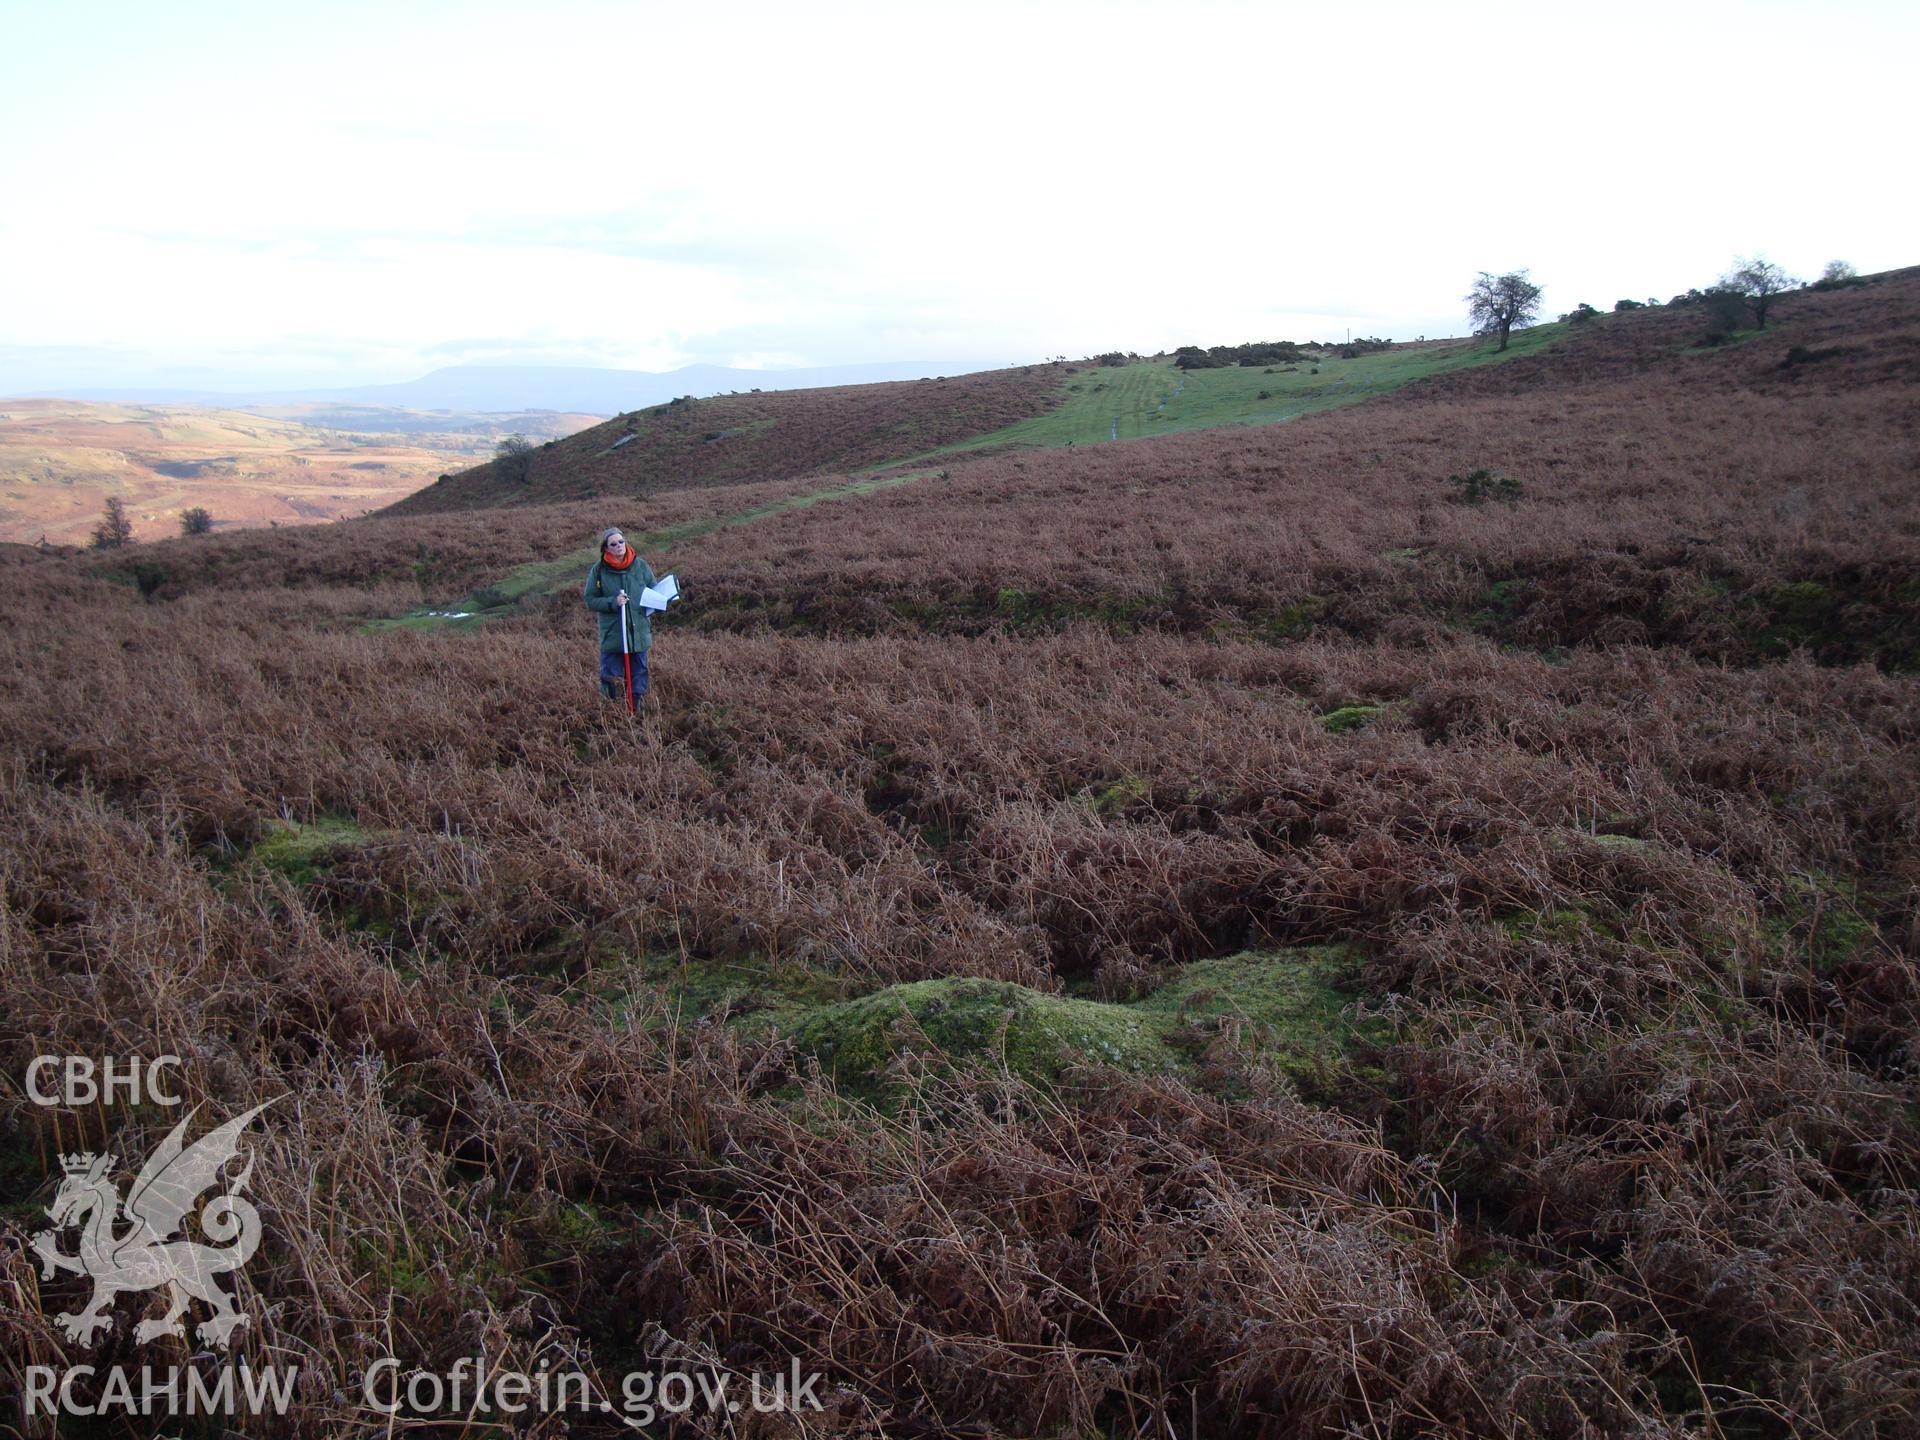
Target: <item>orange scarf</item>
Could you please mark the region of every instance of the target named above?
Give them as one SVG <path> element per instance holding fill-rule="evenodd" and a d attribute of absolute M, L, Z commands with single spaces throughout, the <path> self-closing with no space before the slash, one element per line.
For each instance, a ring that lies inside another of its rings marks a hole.
<path fill-rule="evenodd" d="M 630 568 L 636 552 L 629 545 L 626 550 L 624 561 L 615 561 L 604 549 L 602 553 L 602 561 L 607 567 L 617 571 L 623 572 Z"/>

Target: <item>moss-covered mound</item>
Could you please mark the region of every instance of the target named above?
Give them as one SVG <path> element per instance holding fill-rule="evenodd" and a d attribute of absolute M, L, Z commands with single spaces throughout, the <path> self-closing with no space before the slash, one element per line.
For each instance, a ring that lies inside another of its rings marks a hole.
<path fill-rule="evenodd" d="M 1179 968 L 1168 981 L 1131 1007 L 1164 1023 L 1193 1023 L 1234 1018 L 1248 1023 L 1263 1047 L 1308 1050 L 1330 1046 L 1339 1048 L 1372 1029 L 1346 1013 L 1352 997 L 1335 986 L 1337 959 L 1327 950 L 1307 949 L 1281 952 L 1249 952 L 1234 956 L 1196 961 Z"/>
<path fill-rule="evenodd" d="M 250 859 L 283 876 L 297 886 L 310 883 L 324 871 L 328 861 L 344 850 L 365 842 L 369 837 L 352 818 L 325 814 L 309 824 L 288 820 L 273 821 L 249 852 Z"/>
<path fill-rule="evenodd" d="M 974 1066 L 1007 1071 L 1041 1085 L 1054 1085 L 1072 1068 L 1109 1066 L 1140 1074 L 1185 1070 L 1208 1033 L 1229 1027 L 1251 1049 L 1272 1053 L 1289 1070 L 1316 1057 L 1339 1056 L 1370 1029 L 1347 1013 L 1349 998 L 1334 985 L 1334 960 L 1318 951 L 1245 954 L 1190 963 L 1173 971 L 1167 982 L 1140 1000 L 1124 1004 L 1048 994 L 1010 983 L 950 977 L 893 985 L 851 1001 L 815 1008 L 785 1025 L 800 1050 L 814 1056 L 843 1087 L 870 1090 L 884 1085 L 894 1058 L 906 1053 L 959 1068 Z"/>
<path fill-rule="evenodd" d="M 837 1081 L 859 1089 L 881 1082 L 893 1057 L 904 1052 L 942 1056 L 956 1063 L 984 1063 L 1041 1083 L 1055 1082 L 1068 1067 L 1094 1063 L 1142 1073 L 1175 1068 L 1176 1060 L 1153 1020 L 1126 1006 L 1050 995 L 1013 984 L 966 978 L 944 978 L 893 985 L 858 999 L 818 1010 L 794 1028 L 797 1047 L 817 1057 Z"/>

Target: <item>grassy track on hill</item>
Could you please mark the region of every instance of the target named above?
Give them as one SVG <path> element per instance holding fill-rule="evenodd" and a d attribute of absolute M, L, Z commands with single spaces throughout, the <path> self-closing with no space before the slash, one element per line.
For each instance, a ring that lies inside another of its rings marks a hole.
<path fill-rule="evenodd" d="M 499 582 L 474 592 L 444 610 L 423 610 L 401 617 L 377 619 L 367 622 L 368 629 L 411 628 L 469 628 L 512 612 L 528 596 L 549 594 L 580 583 L 597 556 L 594 547 L 587 547 L 552 559 L 520 565 Z M 738 511 L 633 535 L 633 548 L 656 559 L 675 544 L 721 528 L 747 524 L 826 501 L 851 498 L 925 478 L 925 471 L 866 478 Z"/>
<path fill-rule="evenodd" d="M 1568 327 L 1557 322 L 1517 333 L 1503 354 L 1481 339 L 1431 345 L 1405 345 L 1344 360 L 1330 355 L 1292 367 L 1230 367 L 1184 371 L 1165 361 L 1082 369 L 1067 385 L 1065 403 L 1051 412 L 895 463 L 911 463 L 988 447 L 1013 446 L 1044 448 L 1085 445 L 1229 425 L 1278 423 L 1388 393 L 1416 380 L 1536 353 L 1563 337 Z"/>

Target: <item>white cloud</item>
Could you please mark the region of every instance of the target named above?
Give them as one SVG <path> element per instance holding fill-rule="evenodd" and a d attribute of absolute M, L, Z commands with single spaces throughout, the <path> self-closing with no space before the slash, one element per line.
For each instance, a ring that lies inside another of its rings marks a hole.
<path fill-rule="evenodd" d="M 1682 290 L 1756 248 L 1805 273 L 1839 253 L 1868 270 L 1910 262 L 1917 204 L 1899 174 L 1915 11 L 1896 5 L 1626 5 L 1566 14 L 1524 5 L 1315 7 L 1241 3 L 686 8 L 680 5 L 561 5 L 329 6 L 323 14 L 216 5 L 47 10 L 24 19 L 0 66 L 0 156 L 10 189 L 0 220 L 0 344 L 128 347 L 193 362 L 409 373 L 460 337 L 487 336 L 500 358 L 571 355 L 646 368 L 756 356 L 802 364 L 947 355 L 991 360 L 1284 335 L 1440 333 L 1461 328 L 1459 297 L 1477 269 L 1531 265 L 1553 309 Z"/>

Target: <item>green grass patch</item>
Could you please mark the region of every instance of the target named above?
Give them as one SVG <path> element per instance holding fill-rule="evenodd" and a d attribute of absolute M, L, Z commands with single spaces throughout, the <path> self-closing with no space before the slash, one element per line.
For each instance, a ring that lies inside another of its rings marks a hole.
<path fill-rule="evenodd" d="M 247 858 L 284 877 L 295 886 L 309 885 L 323 873 L 327 855 L 343 846 L 363 843 L 368 837 L 355 820 L 342 816 L 323 816 L 310 823 L 287 821 L 273 821 L 267 832 L 247 853 Z"/>
<path fill-rule="evenodd" d="M 1042 1085 L 1057 1082 L 1067 1066 L 1092 1062 L 1141 1073 L 1174 1070 L 1177 1060 L 1152 1022 L 1122 1006 L 1050 995 L 1006 982 L 944 978 L 893 985 L 856 1000 L 824 1008 L 796 1025 L 792 1036 L 800 1049 L 815 1056 L 841 1086 L 858 1091 L 879 1088 L 894 1057 L 910 1051 L 1007 1071 Z"/>
<path fill-rule="evenodd" d="M 418 946 L 413 938 L 427 913 L 452 899 L 445 892 L 404 886 L 392 888 L 369 877 L 390 867 L 377 857 L 359 854 L 364 847 L 393 844 L 399 832 L 366 829 L 350 816 L 322 815 L 309 822 L 274 820 L 252 846 L 212 861 L 220 889 L 231 896 L 245 894 L 269 875 L 285 881 L 331 932 L 369 937 L 387 950 L 396 975 L 411 976 L 432 959 L 432 952 Z M 466 843 L 451 837 L 437 837 L 439 844 L 458 847 Z M 536 969 L 543 957 L 538 947 L 526 958 Z"/>
<path fill-rule="evenodd" d="M 1077 796 L 1090 805 L 1094 813 L 1104 818 L 1109 818 L 1119 814 L 1130 806 L 1147 797 L 1151 789 L 1143 777 L 1129 774 L 1112 783 L 1086 788 Z"/>
<path fill-rule="evenodd" d="M 1310 595 L 1271 614 L 1259 618 L 1255 625 L 1256 631 L 1266 638 L 1274 641 L 1301 638 L 1311 634 L 1316 625 L 1327 612 L 1330 602 L 1325 596 Z"/>
<path fill-rule="evenodd" d="M 1652 841 L 1627 834 L 1575 831 L 1581 842 L 1605 851 L 1628 854 L 1649 855 L 1656 849 Z"/>
<path fill-rule="evenodd" d="M 1387 707 L 1376 704 L 1349 704 L 1328 712 L 1321 717 L 1323 725 L 1332 735 L 1344 734 L 1363 727 Z"/>
<path fill-rule="evenodd" d="M 1206 632 L 1213 639 L 1268 644 L 1283 644 L 1310 636 L 1327 617 L 1333 603 L 1328 597 L 1311 594 L 1271 611 L 1253 611 L 1240 616 L 1221 619 L 1209 625 Z"/>
<path fill-rule="evenodd" d="M 857 981 L 795 964 L 768 963 L 753 955 L 727 960 L 660 955 L 641 960 L 627 971 L 624 981 L 636 980 L 658 995 L 658 1020 L 687 1024 L 710 1020 L 747 1029 L 791 1028 L 823 1008 L 843 1001 L 858 989 Z"/>
<path fill-rule="evenodd" d="M 1854 881 L 1820 872 L 1792 876 L 1786 892 L 1762 922 L 1777 958 L 1795 968 L 1811 967 L 1815 973 L 1825 974 L 1860 957 L 1881 942 L 1877 925 L 1861 913 L 1864 902 Z"/>
<path fill-rule="evenodd" d="M 1301 1054 L 1329 1046 L 1339 1050 L 1359 1039 L 1380 1039 L 1379 1027 L 1357 1021 L 1345 1012 L 1352 998 L 1340 987 L 1342 955 L 1336 947 L 1322 947 L 1280 952 L 1249 952 L 1234 956 L 1196 961 L 1181 967 L 1169 981 L 1129 1008 L 1171 1023 L 1190 1024 L 1197 1020 L 1232 1018 L 1250 1023 L 1263 1047 Z"/>
<path fill-rule="evenodd" d="M 1782 658 L 1799 648 L 1815 650 L 1846 639 L 1844 628 L 1838 622 L 1837 598 L 1826 585 L 1804 580 L 1777 586 L 1760 601 L 1763 618 L 1757 627 L 1755 641 L 1758 652 L 1765 658 Z"/>
<path fill-rule="evenodd" d="M 1523 578 L 1514 577 L 1493 582 L 1481 594 L 1481 608 L 1465 618 L 1466 627 L 1478 633 L 1489 633 L 1501 631 L 1515 619 L 1519 613 L 1529 582 Z"/>
<path fill-rule="evenodd" d="M 1391 392 L 1416 380 L 1540 352 L 1564 336 L 1568 327 L 1557 322 L 1516 333 L 1504 354 L 1483 339 L 1401 345 L 1343 360 L 1331 354 L 1295 367 L 1240 366 L 1183 371 L 1167 360 L 1079 371 L 1064 388 L 1062 403 L 1051 412 L 910 458 L 914 462 L 991 447 L 1047 448 L 1084 445 L 1230 425 L 1279 423 Z"/>
<path fill-rule="evenodd" d="M 1531 940 L 1557 944 L 1568 944 L 1578 941 L 1590 932 L 1614 939 L 1624 939 L 1624 927 L 1594 904 L 1580 903 L 1533 911 L 1524 911 L 1502 916 L 1500 924 L 1510 938 L 1523 941 Z"/>

